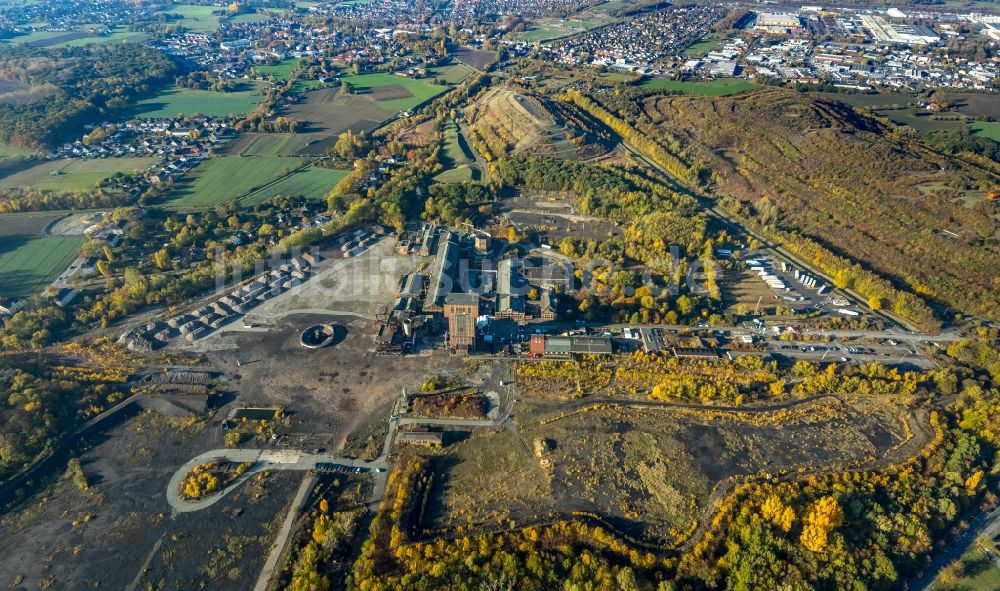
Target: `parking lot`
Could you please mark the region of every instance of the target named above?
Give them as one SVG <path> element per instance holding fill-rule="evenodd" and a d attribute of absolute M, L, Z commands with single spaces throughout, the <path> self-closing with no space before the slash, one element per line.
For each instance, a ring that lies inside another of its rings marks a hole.
<path fill-rule="evenodd" d="M 742 256 L 740 260 L 732 259 L 732 250 L 718 249 L 718 259 L 731 261 L 730 276 L 723 281 L 729 297 L 735 303 L 767 307 L 776 305 L 797 315 L 818 313 L 822 317 L 862 318 L 870 315 L 866 308 L 856 303 L 824 279 L 791 263 L 780 261 L 770 254 L 760 251 Z"/>

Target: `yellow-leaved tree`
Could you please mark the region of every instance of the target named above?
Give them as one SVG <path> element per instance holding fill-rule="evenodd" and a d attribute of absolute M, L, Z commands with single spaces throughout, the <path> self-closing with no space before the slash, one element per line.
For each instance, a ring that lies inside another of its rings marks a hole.
<path fill-rule="evenodd" d="M 761 507 L 763 517 L 777 526 L 784 532 L 788 532 L 793 525 L 796 517 L 794 509 L 783 504 L 777 495 L 770 495 L 765 501 Z"/>
<path fill-rule="evenodd" d="M 837 500 L 831 496 L 825 496 L 814 502 L 809 508 L 803 520 L 804 525 L 800 540 L 803 546 L 814 552 L 823 552 L 827 546 L 829 533 L 843 522 L 844 513 Z"/>

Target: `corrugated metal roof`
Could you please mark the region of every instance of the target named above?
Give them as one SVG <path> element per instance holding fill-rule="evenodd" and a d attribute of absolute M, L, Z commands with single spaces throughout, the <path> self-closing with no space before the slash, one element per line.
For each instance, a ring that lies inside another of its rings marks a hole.
<path fill-rule="evenodd" d="M 448 232 L 441 240 L 438 246 L 431 281 L 430 290 L 426 302 L 427 306 L 443 307 L 445 296 L 450 292 L 454 282 L 451 276 L 457 266 L 458 256 L 458 245 L 453 232 Z"/>

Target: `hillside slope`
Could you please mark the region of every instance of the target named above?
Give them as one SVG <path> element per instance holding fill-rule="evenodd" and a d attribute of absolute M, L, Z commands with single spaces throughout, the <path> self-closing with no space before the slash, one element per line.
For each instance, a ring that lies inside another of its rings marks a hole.
<path fill-rule="evenodd" d="M 986 202 L 985 193 L 1000 187 L 1000 177 L 983 168 L 933 151 L 880 122 L 861 116 L 843 104 L 789 91 L 767 90 L 734 97 L 715 98 L 654 95 L 643 100 L 643 112 L 661 133 L 670 134 L 684 145 L 688 154 L 704 161 L 715 174 L 716 192 L 736 198 L 762 223 L 798 232 L 937 303 L 997 320 L 998 312 L 1000 233 L 997 204 Z"/>

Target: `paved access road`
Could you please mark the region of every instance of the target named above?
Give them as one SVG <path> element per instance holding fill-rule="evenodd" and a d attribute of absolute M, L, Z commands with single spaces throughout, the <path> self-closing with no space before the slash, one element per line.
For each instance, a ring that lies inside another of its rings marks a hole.
<path fill-rule="evenodd" d="M 175 513 L 181 513 L 198 511 L 213 505 L 230 492 L 240 486 L 256 473 L 268 470 L 294 470 L 301 471 L 314 470 L 319 463 L 332 463 L 352 467 L 359 467 L 374 474 L 376 482 L 376 492 L 384 490 L 387 467 L 386 462 L 382 459 L 366 461 L 342 457 L 327 453 L 315 454 L 297 450 L 262 449 L 218 449 L 205 452 L 191 459 L 179 468 L 171 477 L 166 493 L 167 500 Z M 252 467 L 220 491 L 201 499 L 193 500 L 186 500 L 180 497 L 180 484 L 195 466 L 213 461 L 237 463 L 252 462 Z M 371 499 L 369 503 L 376 503 L 381 500 L 381 492 L 376 499 Z"/>
<path fill-rule="evenodd" d="M 938 554 L 924 570 L 922 576 L 907 583 L 907 588 L 911 591 L 929 591 L 936 588 L 935 584 L 941 570 L 946 566 L 960 557 L 974 544 L 977 539 L 984 536 L 991 539 L 1000 534 L 1000 508 L 994 508 L 991 512 L 982 514 L 970 520 L 970 527 L 956 540 L 951 543 L 945 551 Z"/>

